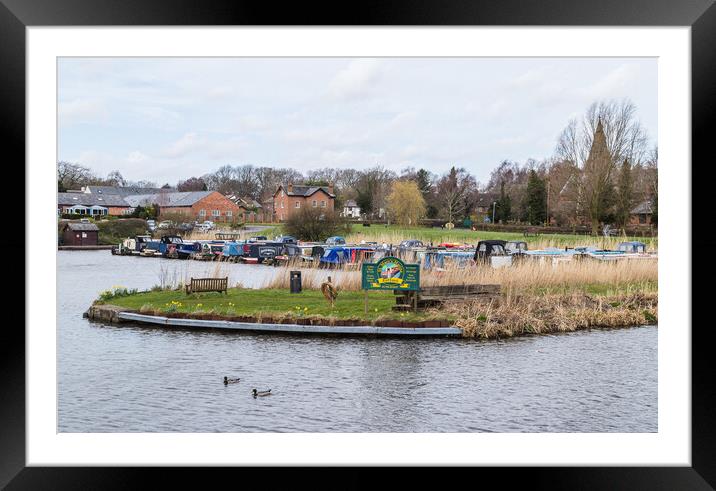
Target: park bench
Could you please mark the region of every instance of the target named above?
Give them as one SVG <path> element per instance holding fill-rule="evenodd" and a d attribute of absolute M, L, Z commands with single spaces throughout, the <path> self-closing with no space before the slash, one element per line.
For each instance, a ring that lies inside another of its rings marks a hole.
<path fill-rule="evenodd" d="M 202 292 L 223 292 L 228 294 L 227 290 L 228 286 L 228 277 L 223 278 L 191 278 L 189 284 L 186 285 L 186 293 L 188 294 Z"/>
<path fill-rule="evenodd" d="M 537 229 L 533 228 L 528 228 L 528 229 L 524 231 L 524 237 L 538 237 L 539 235 Z"/>
<path fill-rule="evenodd" d="M 396 305 L 391 309 L 398 310 L 425 309 L 429 307 L 435 307 L 439 306 L 443 303 L 452 301 L 487 300 L 491 299 L 500 294 L 500 285 L 496 284 L 468 284 L 464 285 L 452 285 L 424 287 L 417 291 L 406 291 L 394 290 L 394 294 L 396 299 Z"/>

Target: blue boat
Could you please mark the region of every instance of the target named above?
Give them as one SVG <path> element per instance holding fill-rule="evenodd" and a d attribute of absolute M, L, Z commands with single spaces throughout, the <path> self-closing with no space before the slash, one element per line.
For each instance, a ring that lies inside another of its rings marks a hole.
<path fill-rule="evenodd" d="M 184 242 L 177 245 L 176 251 L 179 259 L 188 259 L 193 254 L 201 251 L 201 244 L 198 242 Z"/>
<path fill-rule="evenodd" d="M 244 255 L 244 241 L 229 241 L 224 243 L 222 250 L 223 259 L 230 261 L 238 261 L 238 258 Z"/>
<path fill-rule="evenodd" d="M 346 264 L 358 264 L 371 257 L 375 251 L 375 249 L 371 247 L 359 246 L 335 246 L 325 248 L 324 252 L 320 259 L 320 265 L 324 267 L 333 267 Z"/>

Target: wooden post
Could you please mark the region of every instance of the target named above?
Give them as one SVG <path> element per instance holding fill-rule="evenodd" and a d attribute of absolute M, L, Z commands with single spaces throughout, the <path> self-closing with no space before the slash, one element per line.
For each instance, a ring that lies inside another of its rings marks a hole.
<path fill-rule="evenodd" d="M 368 290 L 364 290 L 364 312 L 367 316 L 368 312 Z"/>
<path fill-rule="evenodd" d="M 413 293 L 414 299 L 414 311 L 417 315 L 418 307 L 418 291 L 414 291 Z"/>

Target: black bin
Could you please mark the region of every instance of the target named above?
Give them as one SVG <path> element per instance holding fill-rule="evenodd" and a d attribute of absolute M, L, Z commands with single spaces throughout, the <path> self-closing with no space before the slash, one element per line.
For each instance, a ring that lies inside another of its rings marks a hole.
<path fill-rule="evenodd" d="M 302 289 L 301 276 L 301 271 L 290 271 L 290 293 L 301 293 Z"/>

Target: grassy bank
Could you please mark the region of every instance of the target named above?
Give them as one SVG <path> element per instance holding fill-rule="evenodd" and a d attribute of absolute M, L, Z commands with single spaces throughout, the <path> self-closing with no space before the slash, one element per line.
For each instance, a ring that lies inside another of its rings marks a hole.
<path fill-rule="evenodd" d="M 401 320 L 424 320 L 438 316 L 437 312 L 401 313 L 390 310 L 395 303 L 393 292 L 369 292 L 368 315 L 364 310 L 364 293 L 356 291 L 341 291 L 333 309 L 319 290 L 305 290 L 299 294 L 292 294 L 286 290 L 229 288 L 228 294 L 210 293 L 187 294 L 180 290 L 151 291 L 117 296 L 104 295 L 104 302 L 133 310 L 157 313 L 215 314 L 230 317 L 252 316 L 258 318 L 314 318 L 359 319 L 370 323 L 380 320 L 390 319 Z M 451 317 L 443 313 L 442 318 Z"/>
<path fill-rule="evenodd" d="M 148 314 L 175 317 L 274 323 L 317 323 L 327 325 L 348 325 L 357 324 L 417 327 L 414 323 L 431 321 L 439 325 L 452 325 L 462 329 L 464 337 L 490 339 L 535 334 L 566 332 L 599 327 L 614 328 L 657 323 L 658 295 L 655 291 L 618 291 L 593 285 L 584 289 L 593 292 L 575 291 L 556 293 L 552 291 L 533 291 L 521 294 L 509 293 L 488 301 L 452 302 L 441 307 L 415 313 L 401 313 L 390 310 L 395 303 L 392 292 L 371 292 L 369 298 L 369 311 L 364 313 L 363 292 L 347 291 L 341 292 L 333 309 L 318 290 L 305 290 L 300 294 L 291 294 L 286 290 L 267 289 L 263 290 L 235 288 L 229 289 L 228 295 L 209 293 L 186 295 L 182 290 L 169 290 L 145 292 L 128 292 L 120 288 L 115 292 L 105 292 L 97 303 L 104 303 Z"/>

